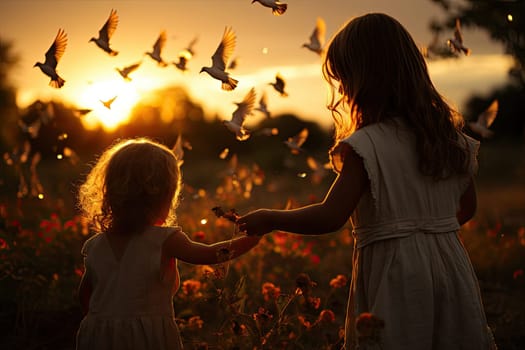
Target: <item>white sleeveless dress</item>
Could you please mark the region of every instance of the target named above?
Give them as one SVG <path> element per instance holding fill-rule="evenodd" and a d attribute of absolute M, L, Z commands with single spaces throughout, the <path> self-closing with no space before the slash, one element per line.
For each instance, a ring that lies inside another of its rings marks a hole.
<path fill-rule="evenodd" d="M 161 247 L 167 237 L 181 229 L 162 227 L 150 227 L 146 231 L 131 238 L 120 260 L 116 259 L 105 234 L 97 234 L 86 241 L 82 249 L 87 272 L 91 277 L 93 288 L 88 313 L 81 322 L 77 335 L 77 350 L 138 350 L 140 349 L 175 350 L 182 349 L 181 337 L 175 321 L 172 299 L 180 280 L 174 259 L 161 268 Z"/>
<path fill-rule="evenodd" d="M 371 313 L 383 320 L 385 324 L 381 334 L 382 349 L 390 350 L 403 349 L 423 350 L 428 349 L 490 349 L 493 341 L 486 320 L 480 296 L 478 281 L 467 253 L 458 235 L 459 224 L 456 218 L 460 197 L 465 191 L 471 177 L 477 170 L 477 155 L 479 144 L 476 140 L 466 137 L 471 154 L 471 174 L 467 176 L 457 176 L 437 182 L 419 172 L 414 135 L 401 119 L 395 119 L 387 122 L 370 125 L 360 129 L 344 140 L 332 151 L 332 158 L 336 172 L 341 168 L 341 153 L 347 143 L 363 159 L 370 183 L 370 190 L 364 194 L 352 216 L 354 240 L 353 272 L 347 311 L 345 349 L 355 349 L 357 345 L 355 326 L 356 317 L 365 312 Z"/>

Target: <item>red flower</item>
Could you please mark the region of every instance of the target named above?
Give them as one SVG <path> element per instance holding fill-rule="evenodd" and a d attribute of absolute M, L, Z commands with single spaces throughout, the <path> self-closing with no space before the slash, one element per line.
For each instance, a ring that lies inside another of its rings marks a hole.
<path fill-rule="evenodd" d="M 194 240 L 199 241 L 203 241 L 205 237 L 205 233 L 202 231 L 197 231 L 193 233 Z"/>
<path fill-rule="evenodd" d="M 490 237 L 496 237 L 500 231 L 502 226 L 501 223 L 497 223 L 494 228 L 487 230 L 487 236 Z"/>
<path fill-rule="evenodd" d="M 299 315 L 297 318 L 302 325 L 307 329 L 310 329 L 312 326 L 310 321 L 306 320 L 305 316 Z"/>
<path fill-rule="evenodd" d="M 513 274 L 513 277 L 516 281 L 519 277 L 523 277 L 524 273 L 524 270 L 522 269 L 519 269 L 515 270 Z"/>
<path fill-rule="evenodd" d="M 280 296 L 281 292 L 280 288 L 274 285 L 273 283 L 269 282 L 265 282 L 262 286 L 262 293 L 265 301 L 275 300 Z"/>
<path fill-rule="evenodd" d="M 311 306 L 315 309 L 317 309 L 319 308 L 321 303 L 321 299 L 318 297 L 309 297 L 307 300 L 310 305 Z"/>
<path fill-rule="evenodd" d="M 333 288 L 343 288 L 346 284 L 348 281 L 346 276 L 340 274 L 338 275 L 330 281 L 329 285 Z"/>
<path fill-rule="evenodd" d="M 204 322 L 200 317 L 200 316 L 196 315 L 198 316 L 192 316 L 188 321 L 188 328 L 195 329 L 193 330 L 202 329 Z"/>
<path fill-rule="evenodd" d="M 520 227 L 518 230 L 518 238 L 520 245 L 525 246 L 525 227 Z"/>
<path fill-rule="evenodd" d="M 379 333 L 384 327 L 384 321 L 374 315 L 370 313 L 361 313 L 356 321 L 356 329 L 359 337 L 378 337 Z"/>
<path fill-rule="evenodd" d="M 187 280 L 183 282 L 182 287 L 183 293 L 188 296 L 198 296 L 200 295 L 199 291 L 201 287 L 201 282 L 196 280 Z"/>
<path fill-rule="evenodd" d="M 318 318 L 318 322 L 331 323 L 333 323 L 335 320 L 335 315 L 333 311 L 328 309 L 324 309 L 326 310 L 322 310 Z"/>

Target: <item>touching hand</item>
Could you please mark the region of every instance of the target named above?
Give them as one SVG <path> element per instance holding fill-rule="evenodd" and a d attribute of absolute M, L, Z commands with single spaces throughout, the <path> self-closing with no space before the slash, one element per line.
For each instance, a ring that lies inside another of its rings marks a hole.
<path fill-rule="evenodd" d="M 258 235 L 263 235 L 270 232 L 274 229 L 271 222 L 271 211 L 267 209 L 259 209 L 238 218 L 237 223 L 239 226 L 239 231 L 244 232 L 250 236 Z"/>

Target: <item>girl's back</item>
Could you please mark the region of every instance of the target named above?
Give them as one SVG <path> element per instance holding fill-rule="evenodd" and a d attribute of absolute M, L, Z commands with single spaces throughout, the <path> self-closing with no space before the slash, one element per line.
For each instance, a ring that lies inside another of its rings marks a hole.
<path fill-rule="evenodd" d="M 386 322 L 383 334 L 384 347 L 388 349 L 455 349 L 459 348 L 488 349 L 489 335 L 483 310 L 481 304 L 477 280 L 466 252 L 457 235 L 459 227 L 457 216 L 460 199 L 469 184 L 476 167 L 477 141 L 467 138 L 470 155 L 471 173 L 460 176 L 454 176 L 438 181 L 429 176 L 422 176 L 419 170 L 416 144 L 414 134 L 400 118 L 386 122 L 373 124 L 360 129 L 342 142 L 351 145 L 355 152 L 362 157 L 370 183 L 369 189 L 361 198 L 352 216 L 356 241 L 354 256 L 354 265 L 347 317 L 347 334 L 354 334 L 355 317 L 364 312 L 371 312 Z M 349 336 L 347 340 L 349 350 L 357 339 Z M 486 337 L 480 337 L 486 329 Z"/>
<path fill-rule="evenodd" d="M 448 232 L 460 229 L 456 217 L 460 199 L 470 181 L 472 173 L 476 171 L 476 157 L 478 142 L 467 137 L 471 154 L 471 173 L 460 176 L 452 176 L 444 180 L 435 181 L 432 177 L 422 175 L 418 166 L 418 157 L 414 133 L 400 117 L 385 122 L 373 124 L 360 129 L 344 140 L 342 144 L 350 144 L 354 150 L 363 159 L 370 183 L 370 191 L 365 192 L 352 216 L 352 220 L 357 237 L 359 247 L 380 239 L 404 236 L 415 230 L 422 230 L 428 232 Z M 337 147 L 334 153 L 335 166 L 338 166 Z"/>
<path fill-rule="evenodd" d="M 173 228 L 151 226 L 145 232 L 131 236 L 120 259 L 114 253 L 106 234 L 98 234 L 87 241 L 82 249 L 87 270 L 93 283 L 93 292 L 90 300 L 88 313 L 80 327 L 78 343 L 78 349 L 101 349 L 109 346 L 114 349 L 181 349 L 180 335 L 175 324 L 172 299 L 178 285 L 178 277 L 174 259 L 171 264 L 163 264 L 161 260 L 162 244 L 167 237 L 174 232 Z"/>

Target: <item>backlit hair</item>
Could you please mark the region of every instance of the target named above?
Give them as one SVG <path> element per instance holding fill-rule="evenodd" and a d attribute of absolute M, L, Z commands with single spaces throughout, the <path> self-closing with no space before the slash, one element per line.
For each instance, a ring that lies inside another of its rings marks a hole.
<path fill-rule="evenodd" d="M 164 214 L 168 214 L 165 223 L 172 225 L 176 223 L 175 210 L 178 204 L 178 200 L 181 183 L 181 176 L 176 157 L 169 148 L 146 138 L 138 138 L 120 141 L 107 149 L 99 158 L 79 190 L 79 207 L 93 228 L 97 232 L 113 232 L 121 234 L 130 234 L 138 232 L 164 218 Z"/>
<path fill-rule="evenodd" d="M 460 132 L 463 126 L 463 119 L 452 107 L 447 104 L 435 88 L 430 78 L 425 60 L 410 34 L 397 20 L 385 14 L 371 13 L 352 19 L 343 26 L 330 41 L 323 64 L 323 75 L 330 85 L 332 98 L 328 106 L 335 123 L 335 134 L 336 144 L 359 128 L 395 117 L 404 118 L 415 133 L 416 138 L 420 171 L 437 179 L 446 178 L 454 174 L 465 174 L 468 168 L 468 155 L 464 138 Z"/>

